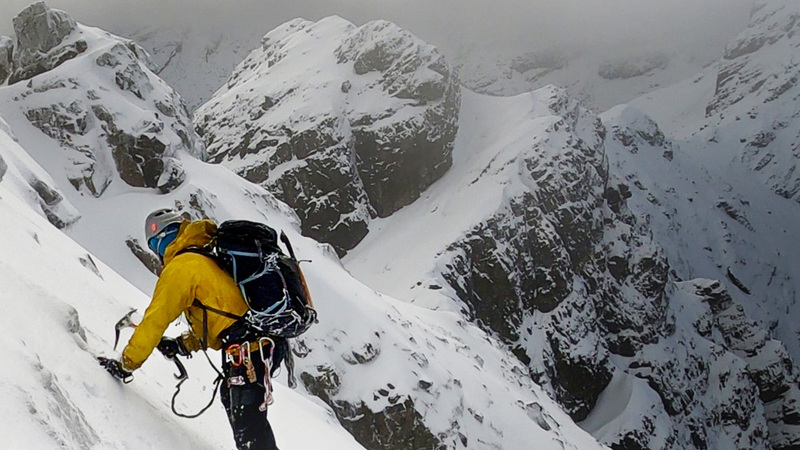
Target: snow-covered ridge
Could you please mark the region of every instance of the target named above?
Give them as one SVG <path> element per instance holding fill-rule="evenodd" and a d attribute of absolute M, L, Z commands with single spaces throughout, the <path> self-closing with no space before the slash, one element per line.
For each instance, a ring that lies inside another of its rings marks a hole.
<path fill-rule="evenodd" d="M 315 22 L 295 19 L 266 34 L 261 43 L 235 70 L 213 98 L 195 112 L 195 126 L 208 143 L 209 160 L 220 163 L 253 182 L 264 185 L 297 211 L 306 234 L 332 244 L 342 254 L 362 239 L 373 216 L 384 217 L 410 203 L 449 168 L 459 103 L 459 87 L 455 76 L 439 51 L 390 22 L 374 21 L 359 27 L 337 16 Z"/>

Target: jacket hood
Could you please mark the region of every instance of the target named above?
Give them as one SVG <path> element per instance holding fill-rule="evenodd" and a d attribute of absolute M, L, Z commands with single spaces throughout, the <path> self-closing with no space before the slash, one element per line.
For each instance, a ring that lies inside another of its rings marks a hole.
<path fill-rule="evenodd" d="M 216 233 L 217 226 L 213 221 L 203 220 L 191 222 L 187 221 L 182 223 L 176 238 L 166 249 L 164 259 L 165 266 L 180 252 L 191 247 L 203 247 L 210 243 Z"/>

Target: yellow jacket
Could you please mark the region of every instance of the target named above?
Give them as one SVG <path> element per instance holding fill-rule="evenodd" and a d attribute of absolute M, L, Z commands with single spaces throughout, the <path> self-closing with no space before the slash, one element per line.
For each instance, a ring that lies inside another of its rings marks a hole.
<path fill-rule="evenodd" d="M 152 300 L 128 344 L 123 351 L 121 361 L 124 369 L 131 371 L 140 367 L 158 344 L 166 328 L 183 313 L 188 320 L 192 330 L 182 335 L 182 342 L 188 351 L 200 350 L 203 333 L 203 309 L 192 305 L 196 298 L 205 306 L 229 312 L 236 315 L 243 315 L 248 309 L 241 292 L 233 279 L 211 259 L 202 255 L 188 252 L 176 256 L 177 253 L 191 246 L 202 247 L 208 243 L 216 231 L 216 225 L 208 219 L 194 222 L 183 222 L 176 240 L 167 247 L 164 258 L 164 268 L 158 280 Z M 208 347 L 219 350 L 222 345 L 218 337 L 220 333 L 234 323 L 233 319 L 209 311 L 207 316 L 208 336 Z"/>

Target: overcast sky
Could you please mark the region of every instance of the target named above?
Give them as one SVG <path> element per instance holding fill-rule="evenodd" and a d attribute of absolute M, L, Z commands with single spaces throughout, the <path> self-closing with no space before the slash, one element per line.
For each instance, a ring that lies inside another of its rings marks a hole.
<path fill-rule="evenodd" d="M 473 46 L 483 42 L 491 48 L 519 50 L 549 48 L 588 49 L 623 53 L 643 49 L 665 50 L 687 53 L 718 48 L 746 26 L 754 0 L 284 0 L 48 0 L 49 7 L 66 10 L 80 22 L 118 33 L 151 24 L 182 25 L 187 22 L 209 27 L 218 22 L 222 26 L 243 21 L 263 28 L 263 33 L 288 20 L 298 17 L 314 20 L 335 14 L 358 24 L 380 18 L 393 21 L 431 43 L 452 49 L 460 45 Z M 0 0 L 0 35 L 13 35 L 12 18 L 32 1 L 28 0 Z"/>

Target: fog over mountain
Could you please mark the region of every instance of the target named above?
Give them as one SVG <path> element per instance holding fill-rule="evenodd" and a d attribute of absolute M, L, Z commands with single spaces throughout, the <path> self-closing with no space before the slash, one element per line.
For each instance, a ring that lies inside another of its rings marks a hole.
<path fill-rule="evenodd" d="M 707 58 L 719 57 L 726 41 L 745 27 L 755 0 L 503 0 L 490 2 L 482 0 L 445 0 L 435 1 L 415 0 L 400 2 L 385 0 L 316 0 L 270 1 L 244 0 L 225 2 L 212 0 L 170 1 L 148 0 L 50 0 L 48 6 L 68 11 L 80 22 L 116 32 L 162 24 L 166 27 L 194 24 L 211 29 L 234 24 L 241 27 L 257 29 L 261 35 L 290 19 L 300 17 L 314 21 L 332 15 L 338 15 L 357 24 L 376 19 L 390 20 L 411 31 L 421 38 L 444 49 L 487 46 L 498 51 L 521 52 L 555 47 L 561 50 L 585 50 L 615 55 L 646 50 L 673 52 Z M 31 1 L 25 0 L 4 0 L 0 6 L 0 35 L 12 35 L 11 19 Z"/>

